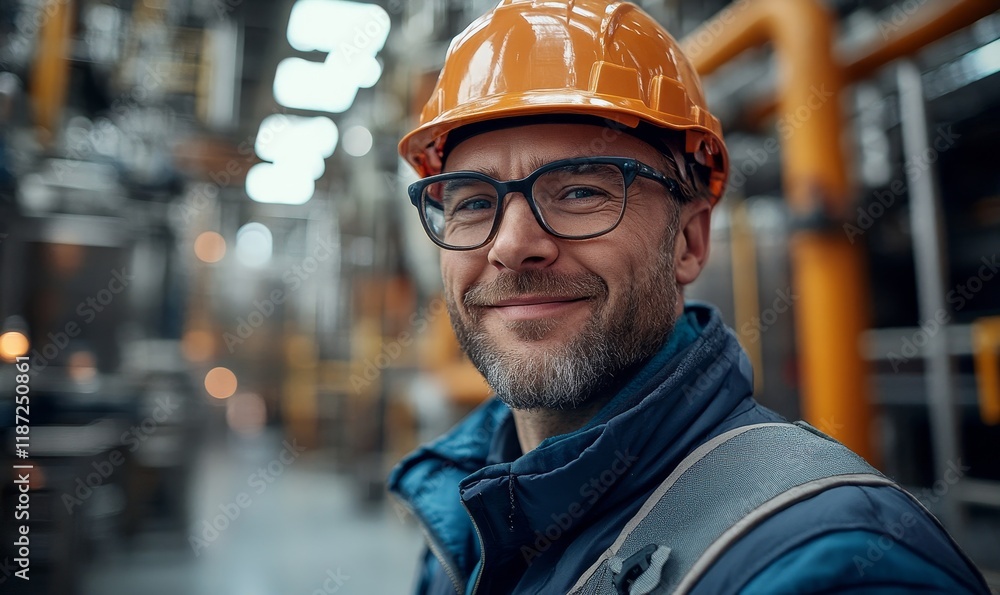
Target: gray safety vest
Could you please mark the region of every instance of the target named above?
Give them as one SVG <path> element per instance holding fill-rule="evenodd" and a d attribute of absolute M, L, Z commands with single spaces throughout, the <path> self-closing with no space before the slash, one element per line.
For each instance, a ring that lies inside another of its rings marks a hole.
<path fill-rule="evenodd" d="M 833 487 L 844 486 L 898 486 L 846 447 L 804 422 L 755 424 L 730 430 L 704 443 L 683 459 L 625 526 L 611 546 L 581 576 L 570 591 L 571 595 L 644 595 L 688 592 L 725 550 L 753 528 L 781 510 Z"/>

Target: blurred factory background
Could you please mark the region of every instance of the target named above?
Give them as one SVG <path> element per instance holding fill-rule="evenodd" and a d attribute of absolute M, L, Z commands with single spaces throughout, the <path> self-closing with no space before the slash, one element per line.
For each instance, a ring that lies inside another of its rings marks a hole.
<path fill-rule="evenodd" d="M 402 593 L 411 587 L 422 539 L 414 524 L 384 496 L 384 479 L 393 463 L 422 440 L 441 432 L 489 395 L 482 378 L 458 353 L 439 292 L 437 257 L 404 193 L 415 174 L 397 158 L 396 144 L 429 94 L 450 38 L 494 4 L 494 0 L 388 0 L 368 3 L 319 0 L 0 0 L 0 510 L 0 592 L 49 594 Z M 718 305 L 755 362 L 758 399 L 792 418 L 803 417 L 864 453 L 936 511 L 995 584 L 1000 584 L 1000 201 L 1000 16 L 992 0 L 649 0 L 639 3 L 681 39 L 705 78 L 712 109 L 722 118 L 734 164 L 729 193 L 716 211 L 711 266 L 689 295 Z M 30 583 L 15 578 L 17 476 L 7 470 L 31 463 Z M 17 356 L 30 361 L 29 458 L 16 458 Z M 817 196 L 807 181 L 818 167 L 843 184 L 842 197 Z"/>

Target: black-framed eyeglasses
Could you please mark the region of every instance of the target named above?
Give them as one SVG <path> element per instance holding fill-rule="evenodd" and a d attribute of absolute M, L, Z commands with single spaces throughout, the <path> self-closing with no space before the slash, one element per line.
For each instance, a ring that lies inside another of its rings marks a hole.
<path fill-rule="evenodd" d="M 428 177 L 409 185 L 408 192 L 412 203 L 418 210 L 421 221 L 429 237 L 440 247 L 452 250 L 474 250 L 490 242 L 496 234 L 503 216 L 505 197 L 512 192 L 522 193 L 540 226 L 551 235 L 566 239 L 589 239 L 611 232 L 623 219 L 627 201 L 627 189 L 638 176 L 658 181 L 677 199 L 681 197 L 678 183 L 650 166 L 631 158 L 599 156 L 565 159 L 548 163 L 522 179 L 502 182 L 479 172 L 469 171 L 449 172 Z"/>

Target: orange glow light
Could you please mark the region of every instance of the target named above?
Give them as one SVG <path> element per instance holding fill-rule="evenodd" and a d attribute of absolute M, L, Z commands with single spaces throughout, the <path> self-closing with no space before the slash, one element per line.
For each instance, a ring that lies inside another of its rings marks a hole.
<path fill-rule="evenodd" d="M 0 358 L 7 362 L 13 362 L 18 357 L 23 356 L 28 353 L 30 347 L 30 343 L 28 339 L 23 333 L 15 331 L 11 331 L 0 335 Z"/>
<path fill-rule="evenodd" d="M 205 378 L 205 388 L 210 396 L 220 399 L 225 399 L 231 396 L 236 392 L 238 384 L 236 375 L 230 370 L 224 367 L 216 367 L 209 371 Z"/>
<path fill-rule="evenodd" d="M 226 254 L 226 241 L 219 233 L 212 231 L 207 231 L 202 233 L 195 239 L 194 246 L 194 251 L 197 258 L 202 261 L 208 263 L 215 263 L 220 261 Z"/>

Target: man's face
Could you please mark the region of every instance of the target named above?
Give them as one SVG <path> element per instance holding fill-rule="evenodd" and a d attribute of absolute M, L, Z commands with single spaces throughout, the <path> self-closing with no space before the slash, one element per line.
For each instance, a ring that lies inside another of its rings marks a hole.
<path fill-rule="evenodd" d="M 565 240 L 549 235 L 539 226 L 522 194 L 508 195 L 499 232 L 491 243 L 473 251 L 442 251 L 441 262 L 446 302 L 461 346 L 500 397 L 515 409 L 574 409 L 592 402 L 624 369 L 654 354 L 671 330 L 681 309 L 680 290 L 673 271 L 679 206 L 659 183 L 639 176 L 629 187 L 626 212 L 619 226 L 603 236 L 586 240 Z M 539 124 L 486 132 L 459 143 L 448 157 L 445 171 L 470 170 L 486 173 L 501 181 L 525 177 L 541 165 L 560 159 L 598 155 L 631 157 L 659 169 L 663 158 L 650 146 L 627 134 L 591 125 Z"/>

